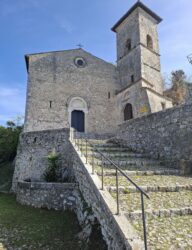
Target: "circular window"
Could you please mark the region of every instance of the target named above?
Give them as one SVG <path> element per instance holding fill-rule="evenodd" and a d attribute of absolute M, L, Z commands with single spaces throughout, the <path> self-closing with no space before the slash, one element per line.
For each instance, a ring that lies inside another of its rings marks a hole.
<path fill-rule="evenodd" d="M 86 62 L 84 58 L 78 57 L 77 59 L 76 57 L 74 61 L 76 66 L 79 67 L 85 67 L 86 66 Z"/>

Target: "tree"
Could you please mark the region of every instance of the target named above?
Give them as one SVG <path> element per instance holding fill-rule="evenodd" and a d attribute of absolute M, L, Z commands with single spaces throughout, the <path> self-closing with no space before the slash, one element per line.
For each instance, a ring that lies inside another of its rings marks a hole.
<path fill-rule="evenodd" d="M 16 155 L 19 138 L 19 136 L 22 130 L 22 126 L 18 126 L 12 121 L 8 121 L 7 123 L 7 127 L 0 126 L 0 162 L 13 161 Z"/>
<path fill-rule="evenodd" d="M 186 79 L 187 79 L 185 72 L 182 70 L 171 71 L 171 87 L 164 92 L 164 95 L 172 99 L 173 101 L 173 105 L 177 105 L 181 104 L 185 102 L 185 99 L 187 91 Z"/>
<path fill-rule="evenodd" d="M 172 87 L 176 89 L 183 85 L 184 83 L 185 85 L 186 79 L 187 78 L 185 72 L 182 70 L 175 70 L 177 71 L 172 71 L 171 76 L 172 76 L 171 80 L 172 84 Z"/>

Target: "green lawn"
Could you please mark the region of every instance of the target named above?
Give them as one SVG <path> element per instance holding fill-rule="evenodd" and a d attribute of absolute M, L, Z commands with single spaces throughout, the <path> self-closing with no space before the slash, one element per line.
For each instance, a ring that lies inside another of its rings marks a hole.
<path fill-rule="evenodd" d="M 37 209 L 26 206 L 23 206 L 17 203 L 14 195 L 2 194 L 0 192 L 0 250 L 2 246 L 6 249 L 12 249 L 16 250 L 18 249 L 27 250 L 32 249 L 36 250 L 39 249 L 43 249 L 47 250 L 52 249 L 56 250 L 63 249 L 70 250 L 83 249 L 82 244 L 76 236 L 80 230 L 77 219 L 74 213 L 70 212 L 66 212 L 50 211 L 42 209 Z"/>
<path fill-rule="evenodd" d="M 51 210 L 51 211 L 44 209 L 37 209 L 27 206 L 23 206 L 16 202 L 15 196 L 7 193 L 11 189 L 11 185 L 13 170 L 11 163 L 2 163 L 0 166 L 0 250 L 107 250 L 106 246 L 102 239 L 101 232 L 94 229 L 88 245 L 77 237 L 78 233 L 82 230 L 79 225 L 75 213 L 68 211 L 62 212 Z"/>

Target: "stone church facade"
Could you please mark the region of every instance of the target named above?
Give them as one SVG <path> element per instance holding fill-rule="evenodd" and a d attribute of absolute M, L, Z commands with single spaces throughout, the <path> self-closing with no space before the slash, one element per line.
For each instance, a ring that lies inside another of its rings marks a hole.
<path fill-rule="evenodd" d="M 160 59 L 157 28 L 162 19 L 139 1 L 113 26 L 112 31 L 116 32 L 117 42 L 117 66 L 96 57 L 82 49 L 78 49 L 26 55 L 26 60 L 28 75 L 28 84 L 24 132 L 47 130 L 74 127 L 81 132 L 92 133 L 108 133 L 115 132 L 119 124 L 126 120 L 138 117 L 172 107 L 172 101 L 163 96 L 163 88 L 160 65 Z"/>

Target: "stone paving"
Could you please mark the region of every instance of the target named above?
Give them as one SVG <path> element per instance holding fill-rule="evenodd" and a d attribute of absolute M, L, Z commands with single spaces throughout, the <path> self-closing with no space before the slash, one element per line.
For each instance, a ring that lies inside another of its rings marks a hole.
<path fill-rule="evenodd" d="M 179 170 L 172 168 L 167 168 L 157 161 L 148 159 L 145 155 L 139 154 L 132 152 L 127 148 L 121 148 L 114 144 L 100 141 L 91 141 L 102 153 L 120 166 L 131 179 L 146 191 L 150 197 L 150 200 L 145 199 L 146 218 L 149 250 L 192 250 L 192 176 L 181 176 Z M 120 199 L 121 211 L 126 214 L 128 218 L 140 235 L 143 238 L 143 230 L 141 216 L 141 202 L 140 195 L 130 183 L 123 176 L 119 175 Z M 108 189 L 116 200 L 116 184 L 115 173 L 111 164 L 105 164 L 104 169 L 104 184 Z M 94 153 L 94 162 L 95 170 L 100 177 L 101 175 L 101 161 L 98 153 L 89 146 L 87 151 L 89 163 L 92 163 L 92 153 Z M 85 144 L 82 148 L 84 155 L 86 151 Z"/>
<path fill-rule="evenodd" d="M 184 203 L 186 208 L 187 207 L 192 207 L 192 192 L 190 191 L 182 191 L 180 192 L 148 192 L 149 197 L 150 195 L 150 200 L 146 199 L 145 200 L 145 208 L 148 209 L 163 209 L 182 208 Z M 124 194 L 120 195 L 120 201 L 123 208 L 129 211 L 136 211 L 141 209 L 141 202 L 140 193 L 133 193 L 129 194 Z M 115 192 L 112 194 L 114 198 L 116 197 Z"/>
<path fill-rule="evenodd" d="M 162 218 L 154 217 L 156 218 L 150 218 L 146 220 L 147 224 L 148 236 L 149 250 L 155 250 L 153 249 L 160 250 L 191 250 L 192 248 L 192 216 L 176 216 L 178 217 Z M 143 238 L 142 224 L 142 220 L 134 220 L 133 223 L 135 227 L 138 231 L 141 237 Z"/>
<path fill-rule="evenodd" d="M 140 186 L 168 186 L 187 185 L 192 185 L 192 177 L 177 176 L 171 175 L 163 175 L 157 176 L 159 175 L 156 175 L 152 176 L 131 176 L 131 179 L 135 182 Z M 105 185 L 110 185 L 114 186 L 115 184 L 115 178 L 110 176 L 105 179 Z M 125 186 L 125 187 L 130 185 L 125 178 L 126 177 L 119 177 L 119 185 Z"/>

